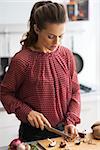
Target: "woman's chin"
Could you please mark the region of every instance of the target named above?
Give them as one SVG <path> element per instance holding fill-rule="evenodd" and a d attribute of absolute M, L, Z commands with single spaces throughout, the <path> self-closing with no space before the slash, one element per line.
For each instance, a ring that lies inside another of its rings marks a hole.
<path fill-rule="evenodd" d="M 51 51 L 56 50 L 57 46 L 51 46 L 49 50 Z"/>

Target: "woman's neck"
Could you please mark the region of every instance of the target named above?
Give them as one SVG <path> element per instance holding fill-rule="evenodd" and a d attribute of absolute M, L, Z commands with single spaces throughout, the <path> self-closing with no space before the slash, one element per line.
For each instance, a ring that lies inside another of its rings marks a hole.
<path fill-rule="evenodd" d="M 30 47 L 32 51 L 35 51 L 47 53 L 49 53 L 53 52 L 48 49 L 44 47 L 39 45 L 40 44 L 35 43 L 37 44 L 34 44 L 34 45 Z"/>

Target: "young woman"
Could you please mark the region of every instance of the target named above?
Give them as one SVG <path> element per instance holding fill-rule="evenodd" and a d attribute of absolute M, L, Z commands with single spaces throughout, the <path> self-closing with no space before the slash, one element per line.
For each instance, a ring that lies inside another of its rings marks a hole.
<path fill-rule="evenodd" d="M 65 24 L 66 20 L 66 12 L 64 7 L 62 4 L 54 3 L 50 1 L 43 1 L 35 3 L 31 11 L 29 22 L 29 30 L 26 35 L 26 36 L 21 42 L 22 46 L 22 50 L 20 51 L 13 57 L 8 70 L 1 84 L 1 100 L 4 106 L 8 113 L 15 113 L 16 117 L 21 121 L 19 132 L 19 138 L 24 141 L 30 141 L 42 139 L 49 137 L 49 138 L 58 136 L 50 132 L 45 129 L 45 125 L 50 127 L 52 126 L 60 130 L 64 130 L 65 133 L 70 133 L 72 137 L 75 137 L 78 133 L 77 134 L 76 124 L 80 123 L 80 91 L 75 64 L 74 58 L 72 52 L 68 49 L 60 45 L 60 42 L 64 33 Z"/>

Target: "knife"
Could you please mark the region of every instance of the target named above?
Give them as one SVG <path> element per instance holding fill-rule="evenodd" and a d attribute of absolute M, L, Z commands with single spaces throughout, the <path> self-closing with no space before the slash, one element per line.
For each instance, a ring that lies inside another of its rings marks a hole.
<path fill-rule="evenodd" d="M 45 128 L 49 131 L 59 135 L 66 138 L 71 138 L 71 136 L 67 134 L 66 134 L 59 130 L 52 127 L 50 127 L 46 125 L 45 124 Z"/>
<path fill-rule="evenodd" d="M 50 127 L 46 125 L 45 124 L 45 128 L 49 131 L 59 135 L 66 138 L 72 138 L 69 134 L 65 134 L 65 133 L 59 130 L 52 127 Z M 82 132 L 78 132 L 80 138 L 84 138 L 86 134 L 87 133 Z"/>

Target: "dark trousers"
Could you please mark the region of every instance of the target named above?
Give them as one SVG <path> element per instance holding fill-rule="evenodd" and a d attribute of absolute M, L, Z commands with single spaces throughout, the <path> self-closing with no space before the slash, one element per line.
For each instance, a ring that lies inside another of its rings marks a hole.
<path fill-rule="evenodd" d="M 45 129 L 43 131 L 39 128 L 32 127 L 30 124 L 23 123 L 21 122 L 19 130 L 19 138 L 24 142 L 29 142 L 37 140 L 40 140 L 48 138 L 54 138 L 60 136 L 58 135 L 48 131 Z M 63 131 L 64 129 L 64 125 L 62 124 L 60 124 L 55 127 L 55 128 L 60 130 Z"/>

